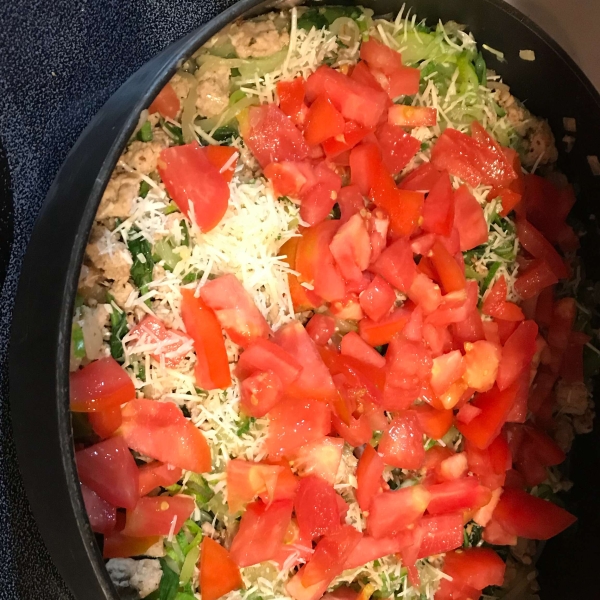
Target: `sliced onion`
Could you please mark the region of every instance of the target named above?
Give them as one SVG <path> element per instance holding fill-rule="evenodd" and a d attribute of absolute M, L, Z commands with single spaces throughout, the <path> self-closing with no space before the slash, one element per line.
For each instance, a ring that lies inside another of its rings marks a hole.
<path fill-rule="evenodd" d="M 197 88 L 198 82 L 194 75 L 184 71 L 178 71 L 178 74 L 189 83 L 189 91 L 187 96 L 183 102 L 181 120 L 182 132 L 183 138 L 186 143 L 189 143 L 197 139 L 194 129 L 194 122 L 196 115 Z"/>

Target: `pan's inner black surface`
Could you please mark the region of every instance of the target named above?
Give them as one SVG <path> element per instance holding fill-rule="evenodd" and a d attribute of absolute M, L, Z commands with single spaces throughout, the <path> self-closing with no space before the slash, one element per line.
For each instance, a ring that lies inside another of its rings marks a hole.
<path fill-rule="evenodd" d="M 101 598 L 110 593 L 105 584 L 94 583 L 101 571 L 99 556 L 90 545 L 91 537 L 80 515 L 75 519 L 71 503 L 78 494 L 66 436 L 65 341 L 60 339 L 64 324 L 69 321 L 79 261 L 73 253 L 72 240 L 78 238 L 74 254 L 81 251 L 102 187 L 95 182 L 97 172 L 105 182 L 140 108 L 147 105 L 161 84 L 151 82 L 159 69 L 163 80 L 179 58 L 207 38 L 196 34 L 124 87 L 118 99 L 118 112 L 104 111 L 102 119 L 94 123 L 80 141 L 79 149 L 82 153 L 100 138 L 103 148 L 89 157 L 71 156 L 66 171 L 60 174 L 49 196 L 48 210 L 38 225 L 32 241 L 32 253 L 39 259 L 47 250 L 47 231 L 64 208 L 70 190 L 73 213 L 65 222 L 61 238 L 54 238 L 55 244 L 64 244 L 60 256 L 66 259 L 59 265 L 43 260 L 31 260 L 24 269 L 26 280 L 34 278 L 32 269 L 48 268 L 44 275 L 59 288 L 44 311 L 35 301 L 35 286 L 25 284 L 16 320 L 21 332 L 39 331 L 46 348 L 53 349 L 49 356 L 29 352 L 30 358 L 39 358 L 40 372 L 49 375 L 48 380 L 24 383 L 14 392 L 24 400 L 15 420 L 26 419 L 27 399 L 39 394 L 58 398 L 58 404 L 48 403 L 49 418 L 39 417 L 51 430 L 38 451 L 21 451 L 21 461 L 30 474 L 26 481 L 33 495 L 41 456 L 48 457 L 49 468 L 55 470 L 63 504 L 63 518 L 69 521 L 70 531 L 60 545 L 54 545 L 55 558 L 70 585 L 86 598 Z M 511 86 L 516 96 L 525 100 L 532 112 L 548 118 L 558 138 L 562 136 L 562 117 L 576 117 L 578 124 L 577 142 L 572 153 L 561 155 L 560 167 L 579 188 L 580 198 L 575 210 L 576 216 L 590 231 L 583 239 L 582 254 L 589 278 L 600 281 L 600 262 L 597 227 L 589 218 L 594 212 L 600 189 L 598 178 L 593 178 L 586 162 L 587 155 L 600 153 L 597 142 L 600 137 L 600 105 L 577 71 L 526 23 L 506 10 L 506 5 L 493 1 L 449 0 L 442 4 L 432 0 L 410 1 L 418 15 L 431 19 L 454 20 L 465 23 L 478 41 L 503 50 L 508 58 L 506 63 L 491 64 Z M 543 599 L 568 598 L 586 594 L 593 598 L 596 589 L 594 559 L 598 557 L 595 541 L 600 533 L 595 501 L 599 497 L 600 447 L 597 432 L 577 440 L 571 459 L 571 473 L 576 486 L 569 499 L 570 507 L 580 518 L 580 526 L 548 544 L 540 564 Z M 79 565 L 60 557 L 60 548 L 74 535 L 74 549 L 82 541 L 94 565 L 90 568 L 82 548 Z M 397 2 L 363 2 L 380 14 L 398 11 Z M 17 355 L 23 357 L 33 340 L 30 332 L 16 342 Z M 538 60 L 533 65 L 518 59 L 520 49 L 534 49 Z M 36 329 L 36 321 L 56 311 L 56 323 Z M 39 519 L 45 508 L 31 497 Z M 53 525 L 44 529 L 47 541 L 54 534 Z M 17 424 L 17 437 L 26 435 L 25 428 Z M 16 357 L 12 368 L 25 374 Z M 32 329 L 24 327 L 27 307 Z M 82 167 L 88 171 L 87 178 L 78 172 Z M 239 12 L 254 3 L 245 1 Z M 75 503 L 75 510 L 81 511 L 81 501 Z M 212 31 L 226 24 L 223 19 Z M 43 454 L 50 447 L 54 453 Z M 115 131 L 121 134 L 115 141 Z"/>

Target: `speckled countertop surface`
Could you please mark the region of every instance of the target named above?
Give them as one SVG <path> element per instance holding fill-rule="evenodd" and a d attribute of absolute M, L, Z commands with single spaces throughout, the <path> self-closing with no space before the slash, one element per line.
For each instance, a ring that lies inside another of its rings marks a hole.
<path fill-rule="evenodd" d="M 37 213 L 47 190 L 62 161 L 84 127 L 105 101 L 129 75 L 161 49 L 232 4 L 233 0 L 95 0 L 4 0 L 0 5 L 0 144 L 5 149 L 11 174 L 14 203 L 14 228 L 1 226 L 9 218 L 0 201 L 0 231 L 14 230 L 13 249 L 6 278 L 0 294 L 0 517 L 0 598 L 8 600 L 42 598 L 49 600 L 70 598 L 69 592 L 52 565 L 30 514 L 18 473 L 8 417 L 6 358 L 10 316 L 20 261 Z M 596 0 L 511 0 L 513 4 L 543 27 L 568 51 L 600 90 L 600 66 L 595 49 L 600 32 L 600 3 Z M 0 241 L 0 276 L 3 253 L 10 236 L 6 234 Z M 0 152 L 0 173 L 3 157 Z"/>

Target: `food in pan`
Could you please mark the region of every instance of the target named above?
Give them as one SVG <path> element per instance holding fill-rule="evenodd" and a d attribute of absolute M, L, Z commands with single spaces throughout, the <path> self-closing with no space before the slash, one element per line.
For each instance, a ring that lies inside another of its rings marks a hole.
<path fill-rule="evenodd" d="M 532 115 L 488 66 L 501 58 L 499 50 L 478 48 L 472 36 L 454 22 L 429 26 L 406 11 L 382 19 L 359 7 L 326 7 L 275 12 L 228 26 L 185 62 L 144 113 L 103 194 L 82 267 L 73 325 L 71 399 L 77 444 L 77 465 L 92 529 L 100 535 L 109 573 L 121 591 L 158 599 L 293 600 L 395 598 L 421 599 L 534 598 L 536 541 L 551 538 L 576 522 L 556 494 L 570 487 L 560 468 L 575 434 L 590 431 L 593 412 L 588 383 L 599 362 L 592 326 L 595 315 L 577 255 L 578 235 L 567 222 L 576 194 L 556 168 L 557 150 L 548 123 Z"/>

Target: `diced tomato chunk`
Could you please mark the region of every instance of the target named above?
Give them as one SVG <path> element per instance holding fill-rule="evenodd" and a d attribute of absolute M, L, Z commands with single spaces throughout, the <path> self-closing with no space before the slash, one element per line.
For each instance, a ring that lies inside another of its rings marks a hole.
<path fill-rule="evenodd" d="M 303 77 L 297 77 L 291 81 L 279 81 L 277 84 L 277 94 L 279 101 L 279 107 L 296 125 L 300 125 L 304 123 L 306 116 L 307 108 L 304 99 L 305 96 L 304 81 Z"/>
<path fill-rule="evenodd" d="M 359 460 L 356 472 L 357 483 L 356 498 L 362 511 L 368 511 L 373 498 L 380 492 L 382 483 L 382 476 L 384 468 L 384 463 L 381 457 L 370 444 L 366 444 L 364 451 Z"/>
<path fill-rule="evenodd" d="M 436 174 L 437 180 L 433 185 L 425 200 L 423 208 L 423 220 L 422 225 L 423 230 L 445 236 L 450 236 L 454 224 L 455 204 L 455 197 L 449 177 L 447 173 Z"/>
<path fill-rule="evenodd" d="M 108 534 L 105 534 L 103 542 L 103 558 L 107 559 L 114 558 L 126 558 L 146 555 L 149 549 L 162 540 L 161 536 L 132 537 L 124 535 L 121 531 L 114 531 Z"/>
<path fill-rule="evenodd" d="M 439 239 L 434 242 L 430 257 L 438 275 L 439 275 L 442 286 L 446 294 L 464 289 L 466 284 L 464 272 L 464 268 L 460 266 Z"/>
<path fill-rule="evenodd" d="M 290 454 L 292 461 L 300 476 L 303 477 L 315 475 L 333 485 L 336 479 L 337 474 L 341 462 L 344 443 L 343 439 L 325 436 L 323 439 L 315 441 L 300 447 Z"/>
<path fill-rule="evenodd" d="M 438 170 L 429 162 L 425 162 L 409 173 L 400 181 L 399 187 L 403 189 L 408 189 L 416 191 L 420 191 L 426 193 L 431 191 L 443 173 Z"/>
<path fill-rule="evenodd" d="M 312 475 L 301 479 L 295 499 L 294 506 L 301 533 L 312 539 L 333 533 L 340 528 L 339 504 L 333 486 L 317 476 Z"/>
<path fill-rule="evenodd" d="M 139 495 L 144 496 L 159 486 L 164 487 L 170 486 L 178 482 L 182 475 L 182 469 L 171 465 L 162 463 L 158 461 L 154 461 L 139 468 Z"/>
<path fill-rule="evenodd" d="M 424 513 L 428 506 L 431 498 L 430 494 L 423 485 L 414 485 L 394 491 L 388 491 L 377 494 L 372 500 L 369 506 L 369 515 L 367 521 L 367 533 L 376 538 L 380 538 L 399 533 L 407 527 L 414 524 Z"/>
<path fill-rule="evenodd" d="M 81 490 L 85 507 L 90 523 L 93 532 L 104 534 L 109 534 L 115 529 L 116 523 L 116 507 L 103 499 L 97 494 L 85 485 L 81 483 Z"/>
<path fill-rule="evenodd" d="M 283 399 L 283 384 L 278 376 L 273 371 L 255 372 L 244 380 L 241 385 L 241 396 L 240 403 L 244 413 L 257 418 L 265 415 L 278 403 Z"/>
<path fill-rule="evenodd" d="M 200 586 L 202 590 L 202 595 L 204 600 L 217 600 L 229 592 L 243 587 L 243 581 L 238 567 L 231 557 L 229 553 L 225 548 L 208 536 L 205 536 L 202 540 L 200 559 Z"/>
<path fill-rule="evenodd" d="M 536 339 L 538 332 L 537 324 L 532 321 L 524 321 L 507 340 L 503 348 L 498 370 L 497 381 L 498 388 L 501 390 L 508 388 L 517 379 L 521 372 L 529 367 L 536 350 Z"/>
<path fill-rule="evenodd" d="M 368 143 L 363 143 L 353 148 L 350 154 L 350 161 L 351 179 L 352 185 L 356 185 L 363 196 L 369 195 L 370 190 L 375 186 L 381 164 L 381 149 L 374 143 L 370 142 Z"/>
<path fill-rule="evenodd" d="M 431 485 L 426 487 L 431 496 L 427 509 L 430 514 L 437 514 L 450 513 L 462 510 L 469 510 L 479 508 L 486 505 L 491 500 L 491 493 L 489 489 L 479 484 L 477 478 L 473 477 L 468 477 Z"/>
<path fill-rule="evenodd" d="M 362 276 L 362 271 L 366 270 L 369 265 L 371 258 L 371 248 L 369 236 L 364 220 L 360 214 L 354 214 L 348 221 L 341 225 L 332 240 L 329 247 L 332 254 L 342 275 L 346 281 L 358 281 Z"/>
<path fill-rule="evenodd" d="M 124 536 L 138 537 L 157 536 L 168 536 L 172 531 L 175 536 L 181 529 L 194 510 L 195 506 L 194 498 L 186 495 L 172 496 L 141 497 L 133 509 L 127 509 L 125 526 L 122 532 Z"/>
<path fill-rule="evenodd" d="M 160 91 L 148 108 L 148 114 L 153 115 L 151 114 L 159 113 L 164 117 L 172 119 L 176 119 L 178 115 L 181 105 L 179 98 L 171 83 L 167 83 Z"/>
<path fill-rule="evenodd" d="M 389 343 L 396 334 L 402 331 L 410 319 L 411 310 L 401 307 L 394 310 L 393 312 L 376 322 L 366 318 L 362 319 L 359 323 L 359 334 L 363 340 L 372 346 L 377 346 Z"/>
<path fill-rule="evenodd" d="M 417 469 L 422 466 L 425 453 L 422 440 L 423 432 L 416 415 L 408 411 L 399 411 L 382 437 L 379 445 L 379 449 L 386 464 L 405 469 Z"/>
<path fill-rule="evenodd" d="M 337 197 L 337 202 L 340 208 L 341 213 L 340 222 L 342 224 L 346 222 L 355 214 L 360 212 L 365 206 L 364 199 L 357 185 L 348 185 L 341 188 Z"/>
<path fill-rule="evenodd" d="M 449 353 L 441 355 L 433 359 L 433 364 L 431 374 L 431 386 L 433 390 L 438 396 L 447 391 L 449 387 L 463 376 L 466 366 L 460 351 L 456 350 Z"/>
<path fill-rule="evenodd" d="M 464 355 L 465 367 L 464 380 L 469 387 L 479 392 L 485 392 L 492 388 L 496 380 L 501 357 L 501 350 L 498 345 L 489 342 L 484 340 L 480 340 L 475 342 L 465 344 L 465 357 Z"/>
<path fill-rule="evenodd" d="M 519 242 L 525 250 L 535 258 L 541 259 L 547 262 L 554 275 L 559 279 L 566 279 L 569 275 L 569 271 L 564 261 L 544 235 L 525 219 L 519 218 L 517 221 L 517 233 Z"/>
<path fill-rule="evenodd" d="M 303 188 L 300 195 L 301 203 L 300 214 L 302 219 L 312 226 L 322 222 L 327 218 L 333 208 L 337 195 L 341 188 L 341 177 L 336 173 L 325 163 L 320 163 L 314 170 L 316 181 L 315 185 Z"/>
<path fill-rule="evenodd" d="M 285 468 L 278 465 L 271 465 L 256 463 L 240 459 L 232 459 L 227 464 L 227 501 L 231 515 L 236 513 L 260 494 L 265 494 L 269 502 L 274 500 L 274 493 L 280 475 Z"/>
<path fill-rule="evenodd" d="M 496 318 L 508 321 L 520 321 L 524 320 L 524 314 L 520 307 L 506 300 L 507 292 L 507 283 L 503 274 L 496 281 L 485 297 L 482 309 L 483 313 Z"/>
<path fill-rule="evenodd" d="M 408 291 L 408 297 L 420 307 L 425 316 L 435 311 L 442 301 L 442 296 L 440 287 L 425 274 L 419 272 L 415 277 L 411 286 Z"/>
<path fill-rule="evenodd" d="M 360 361 L 378 368 L 383 368 L 385 365 L 385 358 L 364 341 L 356 332 L 351 331 L 342 338 L 340 349 L 342 355 L 352 357 Z"/>
<path fill-rule="evenodd" d="M 454 194 L 455 213 L 454 218 L 454 225 L 458 230 L 460 241 L 460 248 L 463 252 L 469 250 L 487 242 L 488 238 L 488 226 L 481 206 L 466 186 L 462 185 Z"/>
<path fill-rule="evenodd" d="M 451 577 L 453 582 L 460 582 L 479 590 L 492 585 L 500 587 L 503 583 L 506 564 L 491 548 L 472 547 L 459 552 L 454 551 L 447 553 L 444 562 L 444 572 Z"/>
<path fill-rule="evenodd" d="M 270 370 L 277 375 L 285 387 L 289 386 L 300 374 L 302 370 L 302 366 L 292 355 L 270 340 L 258 339 L 248 346 L 241 355 L 236 368 L 236 374 L 240 379 L 244 379 L 253 373 L 258 371 L 262 372 Z"/>
<path fill-rule="evenodd" d="M 376 275 L 367 288 L 359 296 L 361 306 L 368 317 L 374 321 L 378 321 L 390 312 L 396 300 L 396 296 L 392 287 L 381 276 Z"/>
<path fill-rule="evenodd" d="M 314 342 L 318 345 L 326 345 L 329 341 L 335 332 L 335 319 L 324 314 L 316 313 L 309 321 L 306 325 L 306 331 Z"/>
<path fill-rule="evenodd" d="M 437 409 L 425 404 L 412 406 L 412 410 L 416 412 L 419 423 L 425 435 L 433 439 L 441 439 L 448 431 L 452 425 L 453 419 L 453 414 L 451 410 Z"/>
<path fill-rule="evenodd" d="M 88 413 L 88 418 L 93 430 L 101 439 L 105 439 L 109 437 L 120 427 L 122 420 L 121 408 L 118 406 L 114 406 L 101 411 Z"/>
<path fill-rule="evenodd" d="M 462 513 L 454 513 L 449 514 L 430 516 L 426 516 L 419 522 L 416 537 L 420 542 L 418 546 L 416 559 L 450 551 L 462 546 L 464 541 L 463 532 L 463 518 Z"/>
<path fill-rule="evenodd" d="M 380 275 L 397 289 L 403 292 L 407 292 L 410 288 L 417 273 L 417 271 L 409 241 L 405 239 L 399 239 L 388 247 L 371 267 L 371 270 Z"/>
<path fill-rule="evenodd" d="M 323 96 L 319 96 L 311 105 L 307 113 L 304 130 L 304 135 L 306 140 L 309 145 L 315 145 L 321 143 L 327 139 L 344 133 L 344 119 L 339 112 L 327 98 Z"/>
<path fill-rule="evenodd" d="M 360 58 L 366 62 L 370 68 L 379 70 L 388 75 L 403 67 L 402 62 L 401 54 L 392 49 L 374 38 L 368 40 L 363 42 L 360 49 Z"/>
<path fill-rule="evenodd" d="M 390 107 L 388 111 L 388 122 L 394 125 L 404 127 L 420 127 L 422 126 L 429 127 L 437 125 L 437 109 L 429 107 L 417 107 L 398 104 Z"/>
<path fill-rule="evenodd" d="M 385 123 L 378 128 L 376 135 L 381 151 L 381 158 L 384 165 L 392 175 L 398 174 L 405 168 L 420 149 L 420 142 L 401 128 L 401 127 L 387 123 Z"/>
<path fill-rule="evenodd" d="M 520 297 L 525 300 L 533 297 L 539 294 L 544 289 L 557 283 L 558 279 L 546 261 L 542 259 L 534 259 L 525 270 L 520 273 L 515 284 L 515 290 Z"/>

